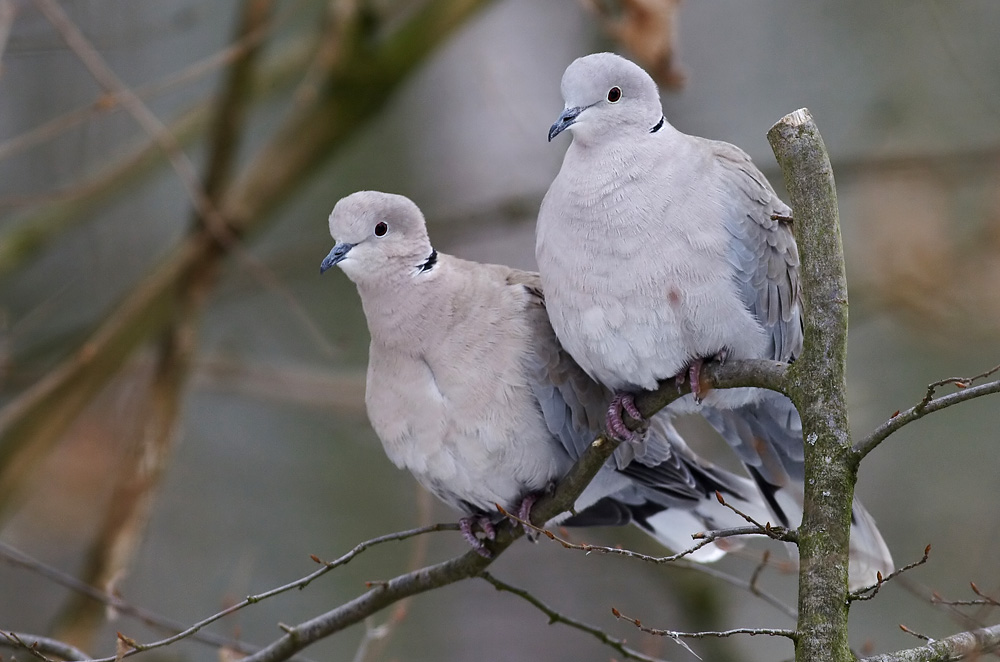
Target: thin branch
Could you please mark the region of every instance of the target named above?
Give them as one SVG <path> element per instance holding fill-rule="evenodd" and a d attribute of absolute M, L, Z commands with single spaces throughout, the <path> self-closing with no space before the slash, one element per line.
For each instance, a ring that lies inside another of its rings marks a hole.
<path fill-rule="evenodd" d="M 190 626 L 181 626 L 132 605 L 119 598 L 82 583 L 72 577 L 32 559 L 0 541 L 0 557 L 18 565 L 32 570 L 54 581 L 114 608 L 118 611 L 138 618 L 149 625 L 174 632 L 172 636 L 147 644 L 140 644 L 128 654 L 162 647 L 189 637 L 214 645 L 230 647 L 242 653 L 249 654 L 259 649 L 232 640 L 200 632 L 206 626 L 248 606 L 289 591 L 302 589 L 324 574 L 349 562 L 369 548 L 389 542 L 401 541 L 427 533 L 459 529 L 455 523 L 442 523 L 384 535 L 360 543 L 343 555 L 332 561 L 324 561 L 315 555 L 311 557 L 321 568 L 291 583 L 251 596 Z M 114 658 L 108 658 L 97 662 L 114 662 Z"/>
<path fill-rule="evenodd" d="M 927 545 L 924 550 L 922 558 L 916 561 L 895 570 L 887 576 L 883 578 L 881 572 L 877 572 L 877 582 L 873 585 L 859 589 L 849 594 L 848 601 L 862 601 L 869 600 L 875 597 L 883 584 L 912 569 L 924 564 L 928 561 L 931 546 Z"/>
<path fill-rule="evenodd" d="M 136 619 L 148 626 L 165 632 L 179 632 L 187 628 L 186 624 L 159 615 L 141 607 L 136 606 L 119 597 L 84 583 L 75 577 L 43 563 L 0 541 L 0 559 L 35 573 L 55 583 L 114 609 L 118 612 Z M 192 635 L 192 639 L 212 646 L 233 648 L 239 652 L 248 654 L 258 649 L 227 637 L 207 632 L 199 632 Z"/>
<path fill-rule="evenodd" d="M 987 395 L 1000 393 L 1000 379 L 975 386 L 968 386 L 973 381 L 990 375 L 1000 370 L 1000 365 L 975 377 L 963 378 L 950 378 L 929 384 L 925 397 L 917 404 L 903 412 L 898 412 L 853 447 L 860 459 L 864 457 L 892 434 L 904 426 L 927 415 L 954 405 Z M 961 389 L 957 392 L 935 398 L 933 397 L 936 387 L 953 383 Z"/>
<path fill-rule="evenodd" d="M 932 595 L 931 600 L 932 604 L 938 604 L 950 606 L 989 606 L 1000 607 L 1000 601 L 982 592 L 974 582 L 970 582 L 971 589 L 980 598 L 972 600 L 946 600 L 936 593 Z"/>
<path fill-rule="evenodd" d="M 417 535 L 444 530 L 457 530 L 457 524 L 436 524 L 406 531 L 384 535 L 358 544 L 352 550 L 333 561 L 327 562 L 314 555 L 310 558 L 323 567 L 300 579 L 285 585 L 251 596 L 186 628 L 186 629 L 171 636 L 148 644 L 142 644 L 132 640 L 128 642 L 132 649 L 125 656 L 167 646 L 192 635 L 211 623 L 251 605 L 288 591 L 302 589 L 324 574 L 351 561 L 355 557 L 373 546 L 389 542 L 404 540 Z M 115 662 L 115 657 L 94 661 L 97 662 Z M 250 659 L 266 649 L 262 649 L 244 659 Z"/>
<path fill-rule="evenodd" d="M 612 608 L 612 612 L 615 617 L 633 624 L 642 631 L 657 636 L 664 636 L 675 640 L 686 639 L 722 638 L 739 635 L 758 636 L 778 636 L 797 641 L 799 634 L 794 630 L 770 628 L 739 628 L 722 631 L 684 632 L 647 627 L 640 620 L 629 617 L 623 614 L 616 608 Z"/>
<path fill-rule="evenodd" d="M 768 389 L 786 394 L 788 364 L 762 359 L 727 361 L 724 365 L 714 361 L 706 363 L 701 374 L 704 382 L 715 388 L 728 388 L 752 386 Z M 691 392 L 689 383 L 678 386 L 672 378 L 659 383 L 658 390 L 640 392 L 635 398 L 635 404 L 643 415 L 648 417 L 682 396 Z"/>
<path fill-rule="evenodd" d="M 925 641 L 931 643 L 935 640 L 932 637 L 916 631 L 902 624 L 897 627 L 902 631 L 912 636 Z"/>
<path fill-rule="evenodd" d="M 494 560 L 518 538 L 524 535 L 524 529 L 506 522 L 497 528 L 496 539 L 486 542 L 491 555 L 489 559 L 472 550 L 459 557 L 395 577 L 390 580 L 373 584 L 373 588 L 356 598 L 310 620 L 293 627 L 285 627 L 283 636 L 259 652 L 246 658 L 243 662 L 274 662 L 287 659 L 290 655 L 323 638 L 349 627 L 401 599 L 479 575 Z M 590 482 L 617 447 L 617 443 L 600 438 L 590 445 L 564 478 L 560 480 L 553 493 L 540 499 L 533 508 L 533 520 L 547 521 L 571 508 L 577 497 Z"/>
<path fill-rule="evenodd" d="M 408 615 L 410 599 L 404 599 L 396 603 L 389 616 L 383 624 L 376 627 L 371 626 L 372 616 L 365 620 L 366 632 L 356 652 L 353 662 L 363 662 L 367 660 L 384 660 L 384 652 L 396 627 L 402 623 Z M 432 520 L 432 494 L 414 484 L 415 499 L 418 513 L 418 522 L 422 525 L 428 525 Z M 406 570 L 415 571 L 426 562 L 429 537 L 421 536 L 415 539 Z"/>
<path fill-rule="evenodd" d="M 764 535 L 778 541 L 795 543 L 799 542 L 797 532 L 793 529 L 788 529 L 784 527 L 774 527 L 769 522 L 762 524 L 753 518 L 726 501 L 720 491 L 716 491 L 716 498 L 720 504 L 729 509 L 742 518 L 755 528 L 759 534 Z M 691 537 L 699 539 L 708 534 L 701 533 Z M 717 534 L 722 532 L 714 532 Z"/>
<path fill-rule="evenodd" d="M 48 662 L 53 662 L 45 653 L 67 660 L 78 661 L 88 661 L 93 660 L 87 654 L 75 647 L 55 639 L 27 633 L 0 630 L 0 646 L 6 646 L 11 648 L 27 650 L 33 657 Z"/>
<path fill-rule="evenodd" d="M 624 548 L 603 546 L 586 543 L 575 543 L 557 535 L 550 530 L 537 526 L 509 512 L 497 504 L 497 509 L 504 517 L 553 541 L 559 543 L 563 548 L 582 551 L 588 554 L 594 552 L 607 555 L 615 555 L 655 564 L 670 563 L 681 559 L 722 538 L 749 535 L 766 535 L 781 540 L 781 535 L 784 529 L 772 529 L 773 535 L 767 533 L 764 526 L 741 527 L 693 534 L 692 538 L 698 541 L 691 547 L 674 554 L 663 556 L 647 555 Z"/>
<path fill-rule="evenodd" d="M 549 619 L 549 624 L 560 623 L 589 634 L 616 651 L 627 659 L 639 660 L 643 662 L 662 662 L 656 658 L 649 657 L 638 651 L 627 647 L 624 640 L 614 638 L 601 629 L 576 620 L 561 614 L 545 604 L 526 590 L 515 587 L 500 580 L 484 570 L 479 576 L 494 586 L 498 591 L 507 592 L 517 596 L 528 602 L 546 615 Z"/>

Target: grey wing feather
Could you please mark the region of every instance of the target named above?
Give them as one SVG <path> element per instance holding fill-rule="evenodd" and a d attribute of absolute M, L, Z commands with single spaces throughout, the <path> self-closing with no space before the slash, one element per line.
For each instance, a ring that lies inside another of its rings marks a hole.
<path fill-rule="evenodd" d="M 529 294 L 528 316 L 533 330 L 533 351 L 528 357 L 529 380 L 549 430 L 575 461 L 585 450 L 602 432 L 608 405 L 612 397 L 612 392 L 588 376 L 562 347 L 549 323 L 539 280 L 534 273 L 513 271 L 507 281 L 525 286 Z M 669 422 L 666 413 L 653 417 L 643 443 L 637 448 L 631 443 L 620 445 L 615 457 L 618 469 L 637 483 L 677 497 L 682 500 L 697 500 L 704 497 L 706 488 L 691 470 L 698 462 Z M 615 498 L 627 498 L 624 493 Z"/>
<path fill-rule="evenodd" d="M 572 459 L 577 460 L 589 445 L 601 432 L 607 405 L 612 395 L 605 388 L 590 378 L 563 349 L 549 323 L 539 278 L 535 273 L 512 270 L 508 278 L 508 283 L 524 285 L 529 297 L 526 314 L 532 333 L 532 351 L 526 356 L 528 380 L 550 432 L 562 445 Z"/>
<path fill-rule="evenodd" d="M 799 274 L 799 261 L 795 239 L 789 223 L 771 216 L 791 217 L 791 209 L 781 201 L 763 175 L 741 149 L 727 143 L 706 140 L 715 153 L 732 207 L 726 216 L 725 223 L 730 236 L 728 258 L 734 269 L 734 278 L 743 301 L 750 313 L 754 315 L 768 334 L 772 345 L 765 357 L 788 362 L 800 354 L 803 336 Z"/>

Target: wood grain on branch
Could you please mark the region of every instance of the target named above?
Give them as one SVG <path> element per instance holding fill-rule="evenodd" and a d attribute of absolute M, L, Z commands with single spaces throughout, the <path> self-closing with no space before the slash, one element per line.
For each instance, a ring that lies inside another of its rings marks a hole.
<path fill-rule="evenodd" d="M 921 647 L 862 658 L 859 662 L 953 662 L 967 658 L 977 659 L 986 653 L 996 651 L 1000 646 L 1000 624 L 988 627 L 956 634 L 943 639 L 932 641 Z"/>
<path fill-rule="evenodd" d="M 801 416 L 805 446 L 804 514 L 799 531 L 799 616 L 796 660 L 850 662 L 853 658 L 847 640 L 847 590 L 850 519 L 857 465 L 851 449 L 846 400 L 847 288 L 834 177 L 824 142 L 808 110 L 801 109 L 783 117 L 767 134 L 783 174 L 795 218 L 795 233 L 800 253 L 803 296 L 804 345 L 802 354 L 788 371 L 788 393 Z"/>

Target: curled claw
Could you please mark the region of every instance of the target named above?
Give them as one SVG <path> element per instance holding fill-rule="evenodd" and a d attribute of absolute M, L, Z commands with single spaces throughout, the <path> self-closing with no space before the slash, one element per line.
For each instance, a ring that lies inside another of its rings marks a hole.
<path fill-rule="evenodd" d="M 633 394 L 618 392 L 613 398 L 607 411 L 606 420 L 606 427 L 609 433 L 618 440 L 631 442 L 636 441 L 640 435 L 626 426 L 623 420 L 622 413 L 626 413 L 632 418 L 641 423 L 646 422 L 635 404 Z"/>
<path fill-rule="evenodd" d="M 701 373 L 706 360 L 715 360 L 719 362 L 720 366 L 724 365 L 728 357 L 728 350 L 724 348 L 712 357 L 706 358 L 697 358 L 693 360 L 679 373 L 674 378 L 679 389 L 684 385 L 685 381 L 690 385 L 691 392 L 696 403 L 700 404 L 711 387 L 703 387 L 701 379 Z"/>
<path fill-rule="evenodd" d="M 536 494 L 527 494 L 524 498 L 518 510 L 518 518 L 524 522 L 530 522 L 531 510 L 538 498 Z M 524 526 L 526 537 L 533 542 L 537 539 L 537 534 L 526 526 Z"/>
<path fill-rule="evenodd" d="M 494 526 L 488 517 L 481 515 L 475 515 L 459 519 L 459 529 L 465 539 L 469 544 L 477 553 L 485 558 L 492 558 L 491 552 L 486 548 L 482 538 L 476 535 L 474 529 L 477 527 L 482 531 L 486 539 L 493 540 L 496 535 Z"/>

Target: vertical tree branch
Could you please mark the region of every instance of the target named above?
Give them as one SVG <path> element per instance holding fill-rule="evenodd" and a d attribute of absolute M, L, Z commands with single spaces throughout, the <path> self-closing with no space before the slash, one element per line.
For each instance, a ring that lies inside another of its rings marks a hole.
<path fill-rule="evenodd" d="M 804 515 L 799 531 L 800 574 L 799 579 L 799 638 L 796 644 L 796 660 L 803 661 L 835 660 L 841 662 L 852 660 L 847 637 L 847 591 L 850 520 L 857 463 L 850 444 L 846 396 L 847 292 L 834 177 L 823 140 L 808 110 L 801 109 L 782 118 L 767 134 L 784 176 L 794 214 L 796 236 L 801 255 L 801 275 L 804 299 L 805 341 L 802 355 L 789 370 L 789 395 L 801 415 L 805 445 Z"/>

